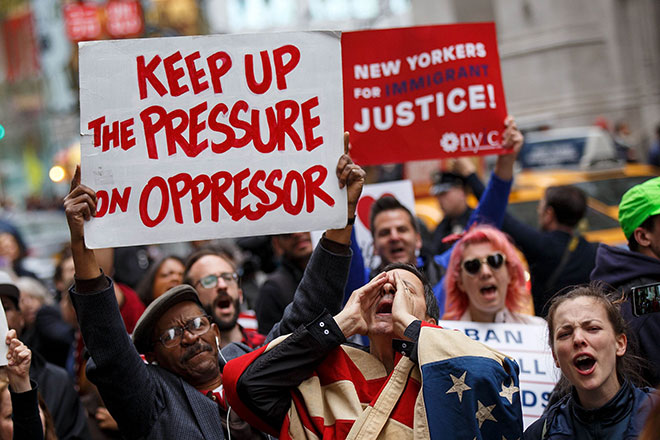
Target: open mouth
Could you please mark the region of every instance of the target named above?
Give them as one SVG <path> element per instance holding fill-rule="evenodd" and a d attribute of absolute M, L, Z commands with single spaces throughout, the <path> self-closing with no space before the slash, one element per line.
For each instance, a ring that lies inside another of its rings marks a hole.
<path fill-rule="evenodd" d="M 217 308 L 223 311 L 230 308 L 233 302 L 231 297 L 227 296 L 223 296 L 225 297 L 218 298 L 215 303 L 216 308 Z"/>
<path fill-rule="evenodd" d="M 378 314 L 391 314 L 392 310 L 392 303 L 390 302 L 384 302 L 379 305 L 376 312 Z"/>
<path fill-rule="evenodd" d="M 484 297 L 489 298 L 496 296 L 497 292 L 497 287 L 494 285 L 488 285 L 483 287 L 479 290 Z"/>
<path fill-rule="evenodd" d="M 217 306 L 220 308 L 228 308 L 231 304 L 231 300 L 227 298 L 228 299 L 222 299 L 217 302 Z"/>
<path fill-rule="evenodd" d="M 579 373 L 586 375 L 592 373 L 595 367 L 596 361 L 592 356 L 586 354 L 582 354 L 574 358 L 573 362 L 575 366 Z"/>
<path fill-rule="evenodd" d="M 376 309 L 376 314 L 391 314 L 392 310 L 393 296 L 390 294 L 386 294 L 386 295 L 382 297 Z"/>

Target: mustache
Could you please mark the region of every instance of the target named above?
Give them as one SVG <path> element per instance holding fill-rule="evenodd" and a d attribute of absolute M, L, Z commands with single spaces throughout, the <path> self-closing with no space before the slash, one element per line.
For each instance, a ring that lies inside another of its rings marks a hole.
<path fill-rule="evenodd" d="M 181 358 L 181 362 L 186 362 L 196 355 L 202 352 L 207 351 L 212 352 L 212 346 L 201 341 L 199 341 L 196 344 L 187 348 Z"/>

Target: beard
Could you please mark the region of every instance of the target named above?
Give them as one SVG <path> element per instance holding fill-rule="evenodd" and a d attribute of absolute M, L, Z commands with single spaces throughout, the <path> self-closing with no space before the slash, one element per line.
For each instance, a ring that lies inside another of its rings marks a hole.
<path fill-rule="evenodd" d="M 241 304 L 239 298 L 233 300 L 234 314 L 231 318 L 227 319 L 223 319 L 215 315 L 215 305 L 217 300 L 213 303 L 209 305 L 205 305 L 204 308 L 207 314 L 212 317 L 214 322 L 220 331 L 227 331 L 233 329 L 237 323 L 239 317 Z"/>

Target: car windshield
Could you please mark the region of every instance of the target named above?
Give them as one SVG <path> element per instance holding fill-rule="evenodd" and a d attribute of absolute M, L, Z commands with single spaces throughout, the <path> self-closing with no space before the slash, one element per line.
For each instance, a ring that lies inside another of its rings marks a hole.
<path fill-rule="evenodd" d="M 534 227 L 538 227 L 537 212 L 538 201 L 531 201 L 529 202 L 525 202 L 510 204 L 508 208 L 508 212 L 527 225 Z M 588 231 L 594 231 L 615 228 L 619 228 L 619 222 L 602 213 L 599 212 L 588 206 L 586 217 Z"/>
<path fill-rule="evenodd" d="M 622 196 L 626 191 L 634 186 L 643 182 L 655 176 L 634 176 L 632 177 L 626 177 L 595 181 L 576 183 L 573 185 L 583 190 L 588 196 L 598 200 L 609 206 L 618 206 Z"/>

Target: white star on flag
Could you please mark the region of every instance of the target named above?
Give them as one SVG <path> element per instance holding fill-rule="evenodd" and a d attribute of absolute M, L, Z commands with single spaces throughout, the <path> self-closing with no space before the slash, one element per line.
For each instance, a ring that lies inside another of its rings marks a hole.
<path fill-rule="evenodd" d="M 519 392 L 519 388 L 515 386 L 514 387 L 513 380 L 511 380 L 511 386 L 505 386 L 503 381 L 502 386 L 502 391 L 498 394 L 502 397 L 506 398 L 509 402 L 511 405 L 513 402 L 513 395 L 517 392 Z"/>
<path fill-rule="evenodd" d="M 495 404 L 488 406 L 484 406 L 478 399 L 478 410 L 475 415 L 475 416 L 479 422 L 479 427 L 480 429 L 484 421 L 489 420 L 496 422 L 498 421 L 493 417 L 491 413 L 495 406 Z"/>
<path fill-rule="evenodd" d="M 459 379 L 451 374 L 449 375 L 453 382 L 453 386 L 445 393 L 448 394 L 453 392 L 457 393 L 459 399 L 459 403 L 462 402 L 462 392 L 472 389 L 465 383 L 465 379 L 467 371 L 466 370 Z"/>

